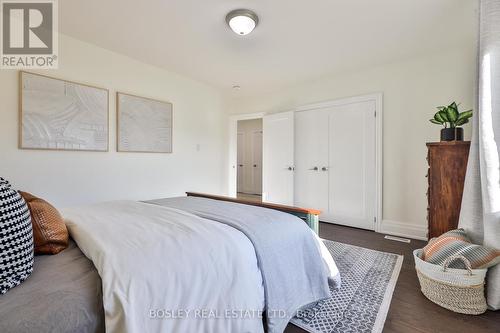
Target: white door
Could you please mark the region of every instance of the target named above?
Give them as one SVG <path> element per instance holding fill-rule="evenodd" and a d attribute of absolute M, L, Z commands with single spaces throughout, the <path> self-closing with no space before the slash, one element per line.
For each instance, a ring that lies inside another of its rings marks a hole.
<path fill-rule="evenodd" d="M 374 101 L 366 101 L 329 108 L 328 113 L 329 138 L 328 147 L 329 162 L 321 172 L 328 173 L 329 193 L 329 210 L 321 217 L 325 221 L 367 229 L 375 230 L 376 202 L 376 133 L 375 111 L 376 106 Z"/>
<path fill-rule="evenodd" d="M 294 193 L 296 206 L 318 209 L 324 212 L 328 212 L 329 196 L 328 172 L 321 172 L 321 168 L 328 165 L 328 113 L 321 109 L 316 110 L 296 112 L 295 117 L 295 188 Z"/>
<path fill-rule="evenodd" d="M 245 155 L 244 157 L 245 147 L 245 138 L 244 133 L 237 133 L 237 192 L 243 192 L 244 190 L 243 185 L 244 187 L 244 163 Z"/>
<path fill-rule="evenodd" d="M 253 193 L 261 195 L 262 193 L 262 148 L 263 136 L 262 131 L 254 131 L 252 134 L 252 177 Z"/>
<path fill-rule="evenodd" d="M 263 172 L 262 179 L 263 201 L 273 203 L 292 205 L 294 198 L 294 112 L 283 112 L 285 113 L 274 114 L 263 117 Z"/>

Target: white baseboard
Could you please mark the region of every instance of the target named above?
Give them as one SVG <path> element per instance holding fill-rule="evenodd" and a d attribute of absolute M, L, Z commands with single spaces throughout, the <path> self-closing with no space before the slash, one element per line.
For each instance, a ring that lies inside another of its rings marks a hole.
<path fill-rule="evenodd" d="M 379 232 L 391 235 L 421 240 L 427 240 L 427 234 L 428 230 L 427 226 L 423 225 L 419 225 L 399 222 L 390 220 L 382 220 Z"/>

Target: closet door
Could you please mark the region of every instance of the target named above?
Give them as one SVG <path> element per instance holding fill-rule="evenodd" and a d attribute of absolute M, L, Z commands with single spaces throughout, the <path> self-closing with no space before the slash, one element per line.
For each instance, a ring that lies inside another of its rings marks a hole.
<path fill-rule="evenodd" d="M 296 168 L 295 173 L 295 205 L 302 207 L 313 208 L 328 212 L 328 173 L 321 171 L 321 167 L 328 164 L 328 114 L 323 110 L 310 110 L 306 111 L 296 112 L 295 117 L 295 131 L 296 135 L 295 146 L 295 164 Z"/>
<path fill-rule="evenodd" d="M 253 193 L 260 195 L 262 194 L 262 142 L 263 135 L 261 130 L 252 132 L 252 167 Z"/>
<path fill-rule="evenodd" d="M 244 133 L 237 133 L 237 192 L 243 192 L 244 190 L 244 165 L 245 137 Z"/>
<path fill-rule="evenodd" d="M 375 115 L 375 101 L 367 101 L 330 108 L 328 112 L 329 140 L 329 163 L 322 172 L 329 174 L 329 209 L 322 217 L 325 221 L 373 230 L 375 226 L 374 222 L 376 202 L 375 198 L 376 182 L 376 165 L 375 154 L 376 150 Z"/>

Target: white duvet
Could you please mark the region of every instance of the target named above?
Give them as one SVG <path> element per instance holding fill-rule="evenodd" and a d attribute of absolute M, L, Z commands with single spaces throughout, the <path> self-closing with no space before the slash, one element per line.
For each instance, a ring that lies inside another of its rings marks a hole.
<path fill-rule="evenodd" d="M 122 201 L 61 210 L 71 234 L 85 255 L 92 260 L 102 279 L 106 332 L 175 332 L 215 332 L 264 332 L 259 312 L 264 306 L 264 293 L 261 274 L 257 264 L 254 248 L 248 238 L 234 228 L 177 210 L 131 201 Z"/>
<path fill-rule="evenodd" d="M 262 317 L 265 302 L 263 282 L 253 245 L 243 233 L 225 224 L 201 218 L 183 211 L 165 207 L 132 201 L 117 201 L 88 206 L 63 209 L 62 212 L 71 235 L 85 255 L 92 260 L 102 280 L 102 286 L 106 333 L 142 332 L 202 333 L 259 333 L 264 331 Z M 317 238 L 317 245 L 333 280 L 340 284 L 340 279 L 336 265 L 323 243 Z"/>

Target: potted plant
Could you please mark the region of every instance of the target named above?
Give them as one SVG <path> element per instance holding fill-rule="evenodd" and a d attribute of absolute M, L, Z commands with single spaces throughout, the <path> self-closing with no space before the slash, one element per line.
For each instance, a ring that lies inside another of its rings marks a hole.
<path fill-rule="evenodd" d="M 460 112 L 458 110 L 459 105 L 455 102 L 454 102 L 447 106 L 441 106 L 437 107 L 438 111 L 430 121 L 431 123 L 441 125 L 445 127 L 441 131 L 441 141 L 463 141 L 463 128 L 459 127 L 469 122 L 469 120 L 472 116 L 472 110 Z"/>

